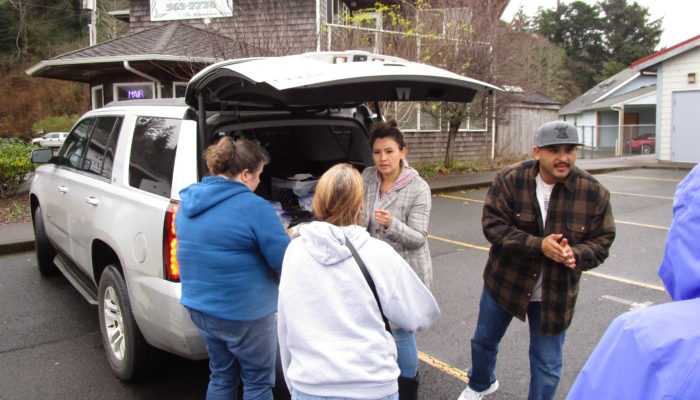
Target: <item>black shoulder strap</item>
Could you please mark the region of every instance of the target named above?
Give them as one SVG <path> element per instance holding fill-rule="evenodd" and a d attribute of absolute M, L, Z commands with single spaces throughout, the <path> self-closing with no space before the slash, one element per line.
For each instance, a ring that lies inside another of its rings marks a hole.
<path fill-rule="evenodd" d="M 377 294 L 375 285 L 364 263 L 357 252 L 355 248 L 350 241 L 346 238 L 345 245 L 349 248 L 351 252 L 353 257 L 359 266 L 361 271 L 371 290 L 373 294 L 378 305 L 379 310 L 385 325 L 385 329 L 390 333 L 392 332 L 387 318 L 386 317 L 383 312 L 382 306 Z"/>

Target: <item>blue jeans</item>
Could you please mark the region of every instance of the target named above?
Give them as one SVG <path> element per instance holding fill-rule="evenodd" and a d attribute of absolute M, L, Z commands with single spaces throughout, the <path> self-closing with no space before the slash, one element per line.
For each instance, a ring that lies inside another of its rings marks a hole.
<path fill-rule="evenodd" d="M 351 400 L 346 398 L 340 397 L 325 397 L 315 396 L 307 394 L 300 392 L 293 388 L 292 390 L 291 397 L 292 400 Z M 394 394 L 376 399 L 373 400 L 399 400 L 398 392 L 394 393 Z"/>
<path fill-rule="evenodd" d="M 498 304 L 484 287 L 482 291 L 478 320 L 475 334 L 471 341 L 472 365 L 468 373 L 470 379 L 469 386 L 476 391 L 486 390 L 496 379 L 495 374 L 495 368 L 499 344 L 505 333 L 513 317 Z M 530 361 L 530 384 L 528 400 L 553 399 L 560 379 L 562 364 L 562 350 L 565 338 L 565 333 L 553 336 L 541 336 L 539 333 L 541 317 L 541 302 L 530 302 L 527 312 L 527 318 L 529 323 L 530 339 L 529 357 Z"/>
<path fill-rule="evenodd" d="M 403 329 L 396 328 L 391 330 L 394 338 L 397 349 L 397 361 L 400 371 L 400 376 L 407 378 L 413 378 L 416 376 L 418 367 L 418 360 L 417 347 L 414 334 L 413 332 L 403 330 Z"/>
<path fill-rule="evenodd" d="M 275 314 L 253 321 L 235 321 L 216 318 L 192 309 L 188 308 L 192 321 L 198 329 L 206 345 L 209 357 L 210 377 L 206 396 L 206 400 L 232 399 L 236 400 L 238 396 L 238 387 L 242 379 L 244 387 L 244 400 L 273 400 L 272 389 L 275 382 L 275 365 L 277 345 L 276 319 Z"/>

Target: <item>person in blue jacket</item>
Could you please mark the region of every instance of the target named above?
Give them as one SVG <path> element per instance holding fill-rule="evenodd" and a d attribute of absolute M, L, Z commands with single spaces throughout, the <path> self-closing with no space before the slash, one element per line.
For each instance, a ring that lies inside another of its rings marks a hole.
<path fill-rule="evenodd" d="M 274 383 L 277 343 L 275 314 L 278 300 L 278 278 L 289 239 L 273 207 L 266 200 L 253 193 L 260 181 L 260 175 L 269 158 L 266 151 L 254 142 L 243 139 L 235 141 L 226 136 L 205 150 L 206 164 L 212 175 L 180 191 L 181 203 L 175 219 L 175 225 L 178 243 L 177 252 L 182 290 L 181 302 L 188 310 L 206 345 L 210 361 L 210 379 L 207 390 L 207 399 L 236 399 L 239 384 L 242 379 L 246 398 L 271 400 Z"/>
<path fill-rule="evenodd" d="M 697 241 L 700 236 L 700 166 L 696 166 L 677 187 L 673 205 L 673 219 L 667 239 L 664 257 L 658 273 L 673 301 L 625 313 L 615 319 L 611 324 L 583 368 L 568 395 L 567 399 L 700 399 L 700 246 Z"/>

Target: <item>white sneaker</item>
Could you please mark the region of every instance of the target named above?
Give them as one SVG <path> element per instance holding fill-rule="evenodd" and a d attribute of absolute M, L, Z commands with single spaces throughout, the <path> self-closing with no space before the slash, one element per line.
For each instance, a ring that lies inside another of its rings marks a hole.
<path fill-rule="evenodd" d="M 459 396 L 458 400 L 480 400 L 486 395 L 492 394 L 499 388 L 499 384 L 497 380 L 492 383 L 490 387 L 480 392 L 477 392 L 468 386 L 466 388 Z"/>

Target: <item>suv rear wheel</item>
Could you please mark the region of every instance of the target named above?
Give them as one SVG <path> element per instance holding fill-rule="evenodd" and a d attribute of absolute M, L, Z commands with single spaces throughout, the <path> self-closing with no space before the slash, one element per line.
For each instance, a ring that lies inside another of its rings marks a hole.
<path fill-rule="evenodd" d="M 34 211 L 33 219 L 33 223 L 35 239 L 35 250 L 38 270 L 41 275 L 46 276 L 54 274 L 57 270 L 53 262 L 53 260 L 56 255 L 56 251 L 52 244 L 49 241 L 44 229 L 43 221 L 41 211 L 41 207 L 37 207 Z"/>
<path fill-rule="evenodd" d="M 149 348 L 137 326 L 131 308 L 126 284 L 119 270 L 113 265 L 108 265 L 102 273 L 99 284 L 98 301 L 98 308 L 101 336 L 111 369 L 121 380 L 132 380 L 141 376 L 145 370 L 145 366 L 148 356 Z"/>

